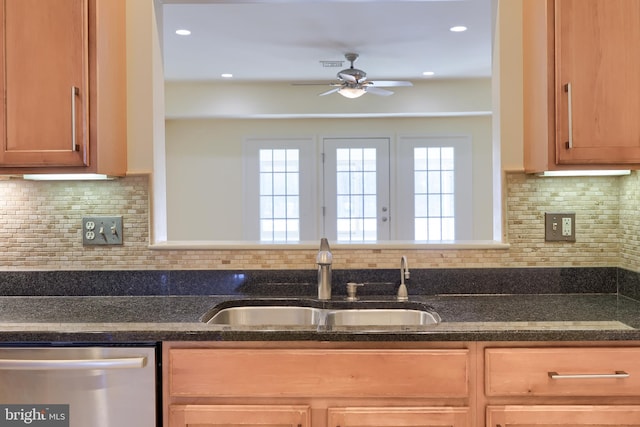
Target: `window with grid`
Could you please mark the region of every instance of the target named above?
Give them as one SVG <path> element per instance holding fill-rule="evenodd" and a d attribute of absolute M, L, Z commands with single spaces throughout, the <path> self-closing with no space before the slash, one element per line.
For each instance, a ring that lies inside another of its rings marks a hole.
<path fill-rule="evenodd" d="M 414 147 L 413 173 L 414 177 L 414 240 L 455 240 L 454 166 L 454 147 Z"/>
<path fill-rule="evenodd" d="M 259 149 L 260 167 L 260 241 L 300 241 L 300 228 L 299 165 L 299 149 Z"/>
<path fill-rule="evenodd" d="M 258 139 L 245 141 L 245 202 L 247 206 L 245 217 L 245 236 L 249 239 L 264 242 L 296 242 L 301 240 L 314 238 L 316 225 L 315 205 L 316 194 L 313 183 L 315 172 L 313 157 L 315 143 L 311 140 L 266 140 Z"/>
<path fill-rule="evenodd" d="M 470 239 L 472 232 L 472 155 L 470 138 L 465 136 L 440 136 L 436 137 L 403 137 L 399 138 L 397 212 L 398 238 L 422 241 L 449 241 Z"/>

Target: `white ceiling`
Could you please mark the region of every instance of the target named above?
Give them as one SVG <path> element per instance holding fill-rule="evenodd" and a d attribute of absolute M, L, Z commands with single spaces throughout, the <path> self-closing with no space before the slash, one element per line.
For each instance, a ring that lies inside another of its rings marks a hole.
<path fill-rule="evenodd" d="M 361 56 L 354 66 L 367 72 L 368 80 L 410 80 L 414 82 L 425 79 L 423 71 L 434 71 L 436 78 L 489 77 L 491 72 L 492 0 L 423 0 L 403 1 L 353 0 L 349 1 L 293 0 L 203 0 L 159 0 L 164 3 L 162 21 L 164 35 L 163 44 L 166 79 L 171 81 L 190 80 L 210 81 L 221 80 L 221 73 L 232 73 L 235 81 L 255 81 L 330 82 L 336 80 L 336 72 L 349 66 L 343 54 L 356 51 Z M 323 67 L 321 61 L 344 61 L 339 68 Z M 456 25 L 468 26 L 468 32 L 454 33 L 448 29 Z M 174 31 L 184 28 L 193 32 L 190 36 L 177 36 Z"/>

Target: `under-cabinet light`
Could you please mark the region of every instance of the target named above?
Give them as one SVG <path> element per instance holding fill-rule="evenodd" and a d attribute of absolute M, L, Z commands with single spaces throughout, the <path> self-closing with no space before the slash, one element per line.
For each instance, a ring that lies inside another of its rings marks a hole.
<path fill-rule="evenodd" d="M 65 180 L 110 180 L 114 178 L 108 175 L 100 174 L 25 174 L 22 179 L 29 180 L 47 180 L 51 181 L 56 180 L 60 181 Z"/>
<path fill-rule="evenodd" d="M 576 170 L 574 171 L 547 171 L 537 174 L 538 176 L 549 177 L 561 177 L 590 176 L 617 176 L 628 175 L 632 172 L 629 170 Z"/>

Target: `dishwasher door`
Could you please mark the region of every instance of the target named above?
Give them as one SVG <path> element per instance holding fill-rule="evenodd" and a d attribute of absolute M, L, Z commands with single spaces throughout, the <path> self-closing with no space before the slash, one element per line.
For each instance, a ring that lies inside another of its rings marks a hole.
<path fill-rule="evenodd" d="M 157 396 L 155 347 L 44 347 L 0 348 L 0 426 L 11 425 L 87 427 L 157 427 Z"/>

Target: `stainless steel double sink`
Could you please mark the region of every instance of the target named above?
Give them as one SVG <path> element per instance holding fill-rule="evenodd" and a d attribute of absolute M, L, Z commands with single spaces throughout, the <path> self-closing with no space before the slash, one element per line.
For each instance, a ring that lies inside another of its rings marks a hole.
<path fill-rule="evenodd" d="M 202 316 L 201 321 L 211 325 L 225 325 L 230 327 L 243 328 L 291 329 L 296 328 L 335 330 L 340 329 L 349 329 L 370 330 L 374 329 L 389 330 L 396 330 L 440 324 L 440 316 L 429 307 L 419 303 L 400 303 L 389 301 L 360 301 L 355 303 L 329 302 L 314 300 L 292 299 L 249 299 L 230 301 L 220 304 Z"/>

